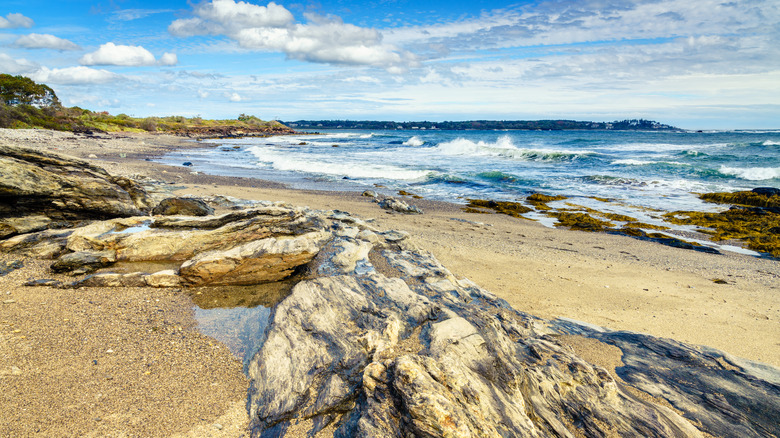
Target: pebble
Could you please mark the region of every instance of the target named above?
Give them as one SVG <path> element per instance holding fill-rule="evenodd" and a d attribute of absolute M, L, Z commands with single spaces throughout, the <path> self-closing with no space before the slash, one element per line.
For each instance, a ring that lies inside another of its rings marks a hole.
<path fill-rule="evenodd" d="M 222 430 L 223 428 L 224 427 L 220 424 L 219 423 L 215 423 L 214 426 L 217 430 Z"/>
<path fill-rule="evenodd" d="M 4 299 L 3 304 L 11 304 L 15 303 L 15 300 L 11 299 L 7 299 L 9 300 L 5 300 Z"/>

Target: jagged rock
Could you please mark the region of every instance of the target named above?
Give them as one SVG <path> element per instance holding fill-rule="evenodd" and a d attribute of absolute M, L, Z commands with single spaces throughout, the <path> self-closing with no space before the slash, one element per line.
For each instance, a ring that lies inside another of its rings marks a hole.
<path fill-rule="evenodd" d="M 290 276 L 296 268 L 309 262 L 315 257 L 324 243 L 330 238 L 330 234 L 325 232 L 314 232 L 291 238 L 278 238 L 272 237 L 246 243 L 225 251 L 211 251 L 200 254 L 182 264 L 178 273 L 188 284 L 195 285 L 244 285 L 278 281 Z"/>
<path fill-rule="evenodd" d="M 418 206 L 410 205 L 403 201 L 392 198 L 385 198 L 378 202 L 379 206 L 384 209 L 406 214 L 423 214 L 423 212 Z"/>
<path fill-rule="evenodd" d="M 0 166 L 3 170 L 0 174 L 0 217 L 19 216 L 27 214 L 43 215 L 57 221 L 69 221 L 85 219 L 101 219 L 139 215 L 149 208 L 145 191 L 140 185 L 126 178 L 112 176 L 101 168 L 79 159 L 24 148 L 0 145 Z"/>
<path fill-rule="evenodd" d="M 176 197 L 164 199 L 152 210 L 152 214 L 157 215 L 171 216 L 175 215 L 190 216 L 206 216 L 214 214 L 214 210 L 205 201 L 195 198 L 181 198 Z"/>
<path fill-rule="evenodd" d="M 182 280 L 174 270 L 165 270 L 149 274 L 141 272 L 136 272 L 124 274 L 108 272 L 88 276 L 83 279 L 66 286 L 67 287 L 172 287 L 178 287 L 182 285 Z"/>
<path fill-rule="evenodd" d="M 507 303 L 468 281 L 458 280 L 428 252 L 394 248 L 394 241 L 360 259 L 364 263 L 383 263 L 383 275 L 374 270 L 357 271 L 344 264 L 322 261 L 364 253 L 360 249 L 365 243 L 343 235 L 324 249 L 313 263 L 331 268 L 316 270 L 321 277 L 300 282 L 272 311 L 264 343 L 247 368 L 251 381 L 249 404 L 253 437 L 286 436 L 294 423 L 298 434 L 315 435 L 328 425 L 334 436 L 398 437 L 413 436 L 637 436 L 701 437 L 700 429 L 718 436 L 730 436 L 724 429 L 710 428 L 709 424 L 738 424 L 746 436 L 766 436 L 778 428 L 770 422 L 780 411 L 774 400 L 780 395 L 780 372 L 772 367 L 731 369 L 738 362 L 697 364 L 696 352 L 680 350 L 673 341 L 662 349 L 653 337 L 624 339 L 629 347 L 613 342 L 629 353 L 627 365 L 633 364 L 640 372 L 633 377 L 638 387 L 668 401 L 678 396 L 682 384 L 698 396 L 685 403 L 674 403 L 682 415 L 648 398 L 638 398 L 602 368 L 583 361 L 555 337 L 564 330 L 559 326 L 513 310 Z M 717 375 L 730 374 L 729 380 L 693 376 L 702 365 Z M 742 392 L 758 401 L 736 403 L 730 394 Z M 704 416 L 715 416 L 718 421 L 704 421 Z M 718 389 L 722 384 L 731 388 L 725 392 Z"/>

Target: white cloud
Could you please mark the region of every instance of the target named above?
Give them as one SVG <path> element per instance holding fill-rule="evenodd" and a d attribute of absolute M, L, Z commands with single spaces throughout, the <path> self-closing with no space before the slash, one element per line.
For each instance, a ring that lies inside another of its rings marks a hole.
<path fill-rule="evenodd" d="M 273 2 L 265 6 L 253 5 L 242 1 L 226 0 L 215 0 L 197 5 L 194 10 L 195 17 L 176 20 L 168 28 L 173 35 L 184 37 L 198 35 L 224 35 L 235 41 L 244 49 L 278 51 L 285 53 L 289 58 L 312 62 L 345 65 L 366 65 L 400 71 L 410 66 L 416 66 L 418 61 L 414 55 L 391 45 L 382 43 L 382 35 L 376 30 L 344 23 L 339 19 L 308 15 L 309 24 L 294 23 L 294 17 L 287 9 Z"/>
<path fill-rule="evenodd" d="M 64 51 L 71 50 L 80 50 L 81 48 L 76 44 L 68 40 L 57 37 L 53 35 L 32 33 L 33 34 L 24 35 L 20 37 L 15 41 L 14 46 L 17 47 L 29 49 L 52 49 Z"/>
<path fill-rule="evenodd" d="M 204 99 L 210 96 L 209 92 L 203 90 L 199 90 L 198 89 L 197 94 L 200 99 Z"/>
<path fill-rule="evenodd" d="M 38 70 L 28 75 L 32 79 L 37 82 L 49 84 L 79 85 L 86 84 L 103 84 L 117 80 L 122 77 L 110 71 L 80 66 L 58 69 L 50 69 L 46 67 L 42 67 Z"/>
<path fill-rule="evenodd" d="M 25 59 L 15 59 L 4 53 L 0 53 L 0 72 L 15 75 L 32 71 L 38 68 L 38 65 Z"/>
<path fill-rule="evenodd" d="M 23 28 L 29 28 L 34 25 L 34 21 L 31 19 L 19 13 L 9 13 L 4 17 L 0 17 L 0 29 Z"/>
<path fill-rule="evenodd" d="M 159 62 L 158 60 L 159 65 L 168 66 L 173 66 L 177 64 L 178 63 L 178 59 L 176 54 L 166 52 L 160 57 Z"/>
<path fill-rule="evenodd" d="M 156 60 L 153 54 L 141 46 L 116 45 L 110 42 L 100 46 L 98 50 L 94 52 L 86 54 L 80 59 L 80 63 L 87 66 L 98 65 L 133 66 L 146 66 L 163 65 L 168 66 L 175 65 L 178 61 L 175 54 L 167 53 L 163 54 L 159 61 Z"/>
<path fill-rule="evenodd" d="M 232 102 L 240 102 L 243 100 L 245 100 L 239 94 L 234 92 L 235 93 L 230 94 L 229 96 L 229 100 Z"/>

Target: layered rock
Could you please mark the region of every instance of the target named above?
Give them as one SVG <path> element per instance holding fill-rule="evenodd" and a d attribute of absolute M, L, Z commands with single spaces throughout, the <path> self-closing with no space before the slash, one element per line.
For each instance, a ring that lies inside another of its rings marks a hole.
<path fill-rule="evenodd" d="M 70 222 L 86 219 L 101 219 L 139 215 L 151 209 L 151 201 L 142 187 L 131 179 L 112 176 L 102 169 L 79 159 L 22 148 L 0 145 L 0 197 L 0 238 L 49 228 L 52 222 Z"/>

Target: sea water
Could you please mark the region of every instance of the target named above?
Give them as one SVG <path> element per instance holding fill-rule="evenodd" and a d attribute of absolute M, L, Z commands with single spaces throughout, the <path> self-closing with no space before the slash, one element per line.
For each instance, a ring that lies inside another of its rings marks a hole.
<path fill-rule="evenodd" d="M 405 190 L 427 198 L 462 203 L 471 198 L 502 200 L 521 200 L 533 192 L 580 198 L 609 198 L 627 205 L 662 210 L 706 210 L 714 207 L 700 201 L 695 193 L 744 190 L 760 186 L 780 188 L 780 131 L 651 132 L 615 131 L 421 131 L 393 130 L 389 131 L 332 131 L 315 134 L 218 140 L 220 147 L 172 153 L 160 160 L 168 164 L 193 163 L 193 170 L 224 175 L 246 176 L 282 182 L 298 188 L 316 188 L 335 190 L 363 190 L 383 186 L 390 192 Z"/>

